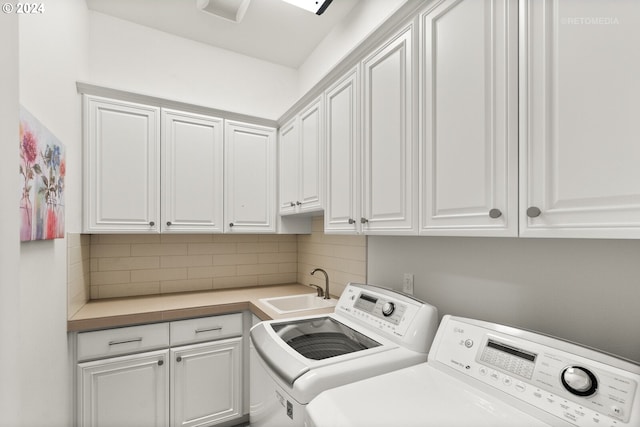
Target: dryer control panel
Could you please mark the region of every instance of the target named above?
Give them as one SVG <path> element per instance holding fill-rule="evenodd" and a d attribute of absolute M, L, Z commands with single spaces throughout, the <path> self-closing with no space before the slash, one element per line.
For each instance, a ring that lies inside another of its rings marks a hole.
<path fill-rule="evenodd" d="M 466 380 L 479 382 L 554 416 L 580 427 L 601 427 L 640 426 L 640 366 L 619 358 L 555 338 L 531 332 L 475 320 L 444 316 L 428 358 L 436 366 L 445 365 L 464 375 Z"/>

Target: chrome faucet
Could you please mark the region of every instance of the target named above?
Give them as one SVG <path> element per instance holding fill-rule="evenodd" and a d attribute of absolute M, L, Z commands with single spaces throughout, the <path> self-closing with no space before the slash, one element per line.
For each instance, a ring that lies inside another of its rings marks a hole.
<path fill-rule="evenodd" d="M 331 298 L 329 292 L 329 279 L 328 275 L 326 271 L 320 268 L 317 268 L 310 272 L 312 273 L 309 274 L 313 275 L 317 272 L 320 272 L 324 274 L 325 278 L 325 284 L 324 299 L 329 299 Z"/>

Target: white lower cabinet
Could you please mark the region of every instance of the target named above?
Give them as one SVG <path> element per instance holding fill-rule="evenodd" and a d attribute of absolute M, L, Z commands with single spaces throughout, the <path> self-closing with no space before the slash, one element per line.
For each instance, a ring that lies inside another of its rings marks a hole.
<path fill-rule="evenodd" d="M 78 364 L 78 394 L 79 416 L 78 425 L 86 427 L 133 426 L 163 427 L 169 425 L 169 378 L 167 361 L 169 350 L 161 350 L 82 363 Z"/>
<path fill-rule="evenodd" d="M 171 427 L 192 427 L 209 425 L 219 422 L 228 420 L 241 415 L 240 410 L 242 377 L 241 372 L 241 337 L 209 343 L 198 344 L 171 349 Z"/>
<path fill-rule="evenodd" d="M 156 427 L 198 427 L 211 426 L 241 418 L 243 414 L 243 362 L 242 313 L 146 325 L 79 333 L 77 337 L 77 423 L 78 427 L 126 427 L 133 426 Z"/>

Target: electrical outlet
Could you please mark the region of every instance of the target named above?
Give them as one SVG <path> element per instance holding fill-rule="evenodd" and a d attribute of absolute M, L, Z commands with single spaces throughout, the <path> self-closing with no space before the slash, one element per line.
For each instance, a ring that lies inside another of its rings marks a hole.
<path fill-rule="evenodd" d="M 412 273 L 404 273 L 403 278 L 403 292 L 408 294 L 413 295 L 414 289 L 414 277 Z"/>

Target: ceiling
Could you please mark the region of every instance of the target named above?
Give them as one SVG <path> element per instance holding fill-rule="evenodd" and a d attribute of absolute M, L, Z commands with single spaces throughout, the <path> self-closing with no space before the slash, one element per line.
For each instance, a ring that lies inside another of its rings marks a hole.
<path fill-rule="evenodd" d="M 89 9 L 182 37 L 296 69 L 300 66 L 320 42 L 351 10 L 360 0 L 334 0 L 322 15 L 317 15 L 280 0 L 252 0 L 241 22 L 235 23 L 201 11 L 196 6 L 196 0 L 86 0 Z"/>

